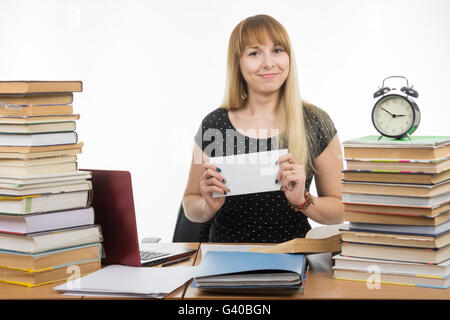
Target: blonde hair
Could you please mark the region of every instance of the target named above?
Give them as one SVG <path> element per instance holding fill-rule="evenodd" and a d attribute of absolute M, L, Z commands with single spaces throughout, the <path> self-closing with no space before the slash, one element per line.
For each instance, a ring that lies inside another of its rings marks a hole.
<path fill-rule="evenodd" d="M 309 153 L 305 128 L 303 110 L 303 103 L 300 96 L 296 69 L 296 64 L 289 37 L 284 27 L 275 19 L 267 15 L 257 15 L 248 18 L 240 22 L 233 30 L 229 41 L 227 60 L 227 80 L 224 100 L 220 107 L 228 110 L 241 108 L 246 102 L 247 86 L 240 69 L 240 58 L 246 47 L 253 44 L 261 44 L 265 41 L 266 37 L 270 38 L 274 44 L 282 46 L 289 56 L 290 60 L 288 77 L 280 89 L 279 128 L 280 129 L 279 142 L 280 148 L 289 148 L 289 152 L 296 158 L 299 163 L 306 167 L 311 162 L 309 158 Z"/>

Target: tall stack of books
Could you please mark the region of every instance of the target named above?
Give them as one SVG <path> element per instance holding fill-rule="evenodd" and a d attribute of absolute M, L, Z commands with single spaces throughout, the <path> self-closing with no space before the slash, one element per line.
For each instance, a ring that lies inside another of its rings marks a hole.
<path fill-rule="evenodd" d="M 82 83 L 78 81 L 0 81 L 0 282 L 19 284 L 31 287 L 64 280 L 90 273 L 99 269 L 102 254 L 101 245 L 102 238 L 99 226 L 94 224 L 94 211 L 90 206 L 92 198 L 91 174 L 87 171 L 79 171 L 77 165 L 77 154 L 81 153 L 83 143 L 77 141 L 76 125 L 79 115 L 73 113 L 73 92 L 82 92 Z"/>
<path fill-rule="evenodd" d="M 442 288 L 449 288 L 450 278 L 450 136 L 418 136 L 397 140 L 375 136 L 367 136 L 362 138 L 350 140 L 343 143 L 347 168 L 344 172 L 343 187 L 343 200 L 345 207 L 345 219 L 350 222 L 348 227 L 342 229 L 342 253 L 334 257 L 333 275 L 337 279 L 367 281 L 376 272 L 381 283 L 385 283 Z"/>

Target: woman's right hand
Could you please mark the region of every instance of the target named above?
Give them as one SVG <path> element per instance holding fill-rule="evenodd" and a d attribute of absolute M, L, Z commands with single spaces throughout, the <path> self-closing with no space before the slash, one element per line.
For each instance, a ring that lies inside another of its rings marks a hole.
<path fill-rule="evenodd" d="M 225 184 L 226 182 L 222 175 L 218 172 L 222 171 L 216 165 L 208 163 L 204 163 L 203 167 L 205 171 L 200 180 L 200 189 L 203 201 L 207 208 L 206 208 L 209 213 L 214 213 L 218 211 L 223 205 L 225 201 L 225 197 L 213 197 L 212 192 L 220 193 L 226 195 L 230 191 Z"/>

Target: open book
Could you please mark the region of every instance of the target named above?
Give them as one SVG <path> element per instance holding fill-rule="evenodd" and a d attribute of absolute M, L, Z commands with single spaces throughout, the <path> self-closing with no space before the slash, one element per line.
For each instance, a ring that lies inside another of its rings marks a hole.
<path fill-rule="evenodd" d="M 270 253 L 316 253 L 339 252 L 341 251 L 341 234 L 339 229 L 348 226 L 345 224 L 336 225 L 322 226 L 311 229 L 306 235 L 305 238 L 298 238 L 270 246 L 264 247 L 254 247 L 250 250 L 251 252 Z"/>

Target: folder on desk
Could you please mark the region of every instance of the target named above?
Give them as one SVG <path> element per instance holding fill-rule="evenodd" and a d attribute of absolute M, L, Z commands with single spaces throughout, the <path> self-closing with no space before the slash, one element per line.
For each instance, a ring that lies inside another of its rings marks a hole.
<path fill-rule="evenodd" d="M 256 293 L 291 294 L 299 294 L 303 293 L 305 278 L 304 272 L 306 259 L 304 255 L 300 254 L 282 254 L 247 252 L 238 252 L 208 251 L 200 264 L 194 274 L 194 280 L 192 286 L 202 291 L 241 293 Z"/>

